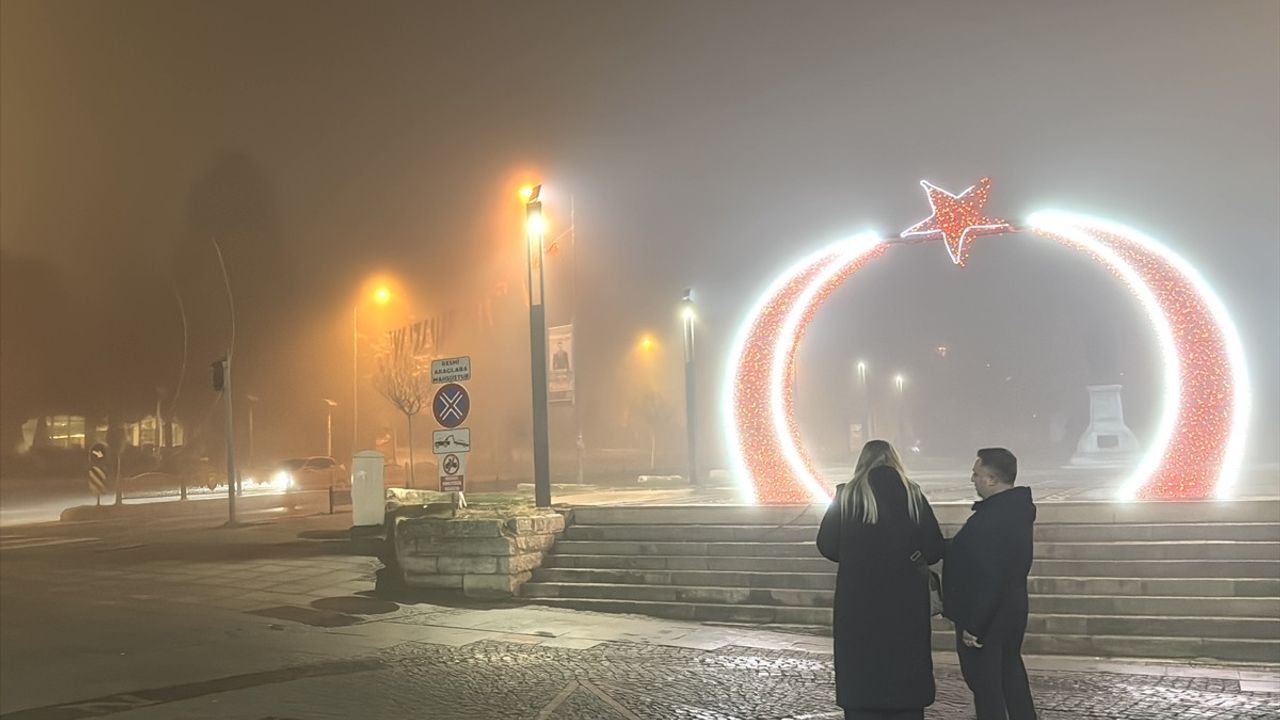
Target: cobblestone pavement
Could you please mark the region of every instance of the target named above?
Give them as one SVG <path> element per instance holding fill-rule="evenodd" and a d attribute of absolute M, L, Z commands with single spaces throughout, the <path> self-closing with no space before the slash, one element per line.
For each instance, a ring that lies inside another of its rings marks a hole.
<path fill-rule="evenodd" d="M 757 720 L 772 719 L 813 720 L 842 717 L 831 701 L 834 691 L 829 653 L 730 646 L 709 650 L 610 641 L 583 648 L 559 647 L 527 641 L 483 640 L 455 646 L 414 642 L 399 644 L 337 668 L 317 667 L 228 678 L 217 682 L 139 692 L 14 714 L 15 720 L 112 716 L 118 720 L 213 719 L 329 720 L 336 718 L 400 718 L 524 720 Z M 1031 673 L 1042 720 L 1260 720 L 1280 717 L 1280 692 L 1242 692 L 1239 680 L 1210 677 L 1178 677 L 1059 670 Z M 938 702 L 925 713 L 930 720 L 971 719 L 968 694 L 955 665 L 938 664 Z"/>

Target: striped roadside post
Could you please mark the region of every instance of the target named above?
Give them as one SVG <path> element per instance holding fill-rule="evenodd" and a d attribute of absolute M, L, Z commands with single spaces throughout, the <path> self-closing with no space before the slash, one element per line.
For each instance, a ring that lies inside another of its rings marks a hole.
<path fill-rule="evenodd" d="M 88 483 L 90 491 L 95 494 L 97 505 L 101 506 L 101 495 L 106 492 L 106 481 L 107 477 L 106 462 L 107 448 L 105 444 L 97 443 L 90 450 L 90 464 L 88 472 Z"/>

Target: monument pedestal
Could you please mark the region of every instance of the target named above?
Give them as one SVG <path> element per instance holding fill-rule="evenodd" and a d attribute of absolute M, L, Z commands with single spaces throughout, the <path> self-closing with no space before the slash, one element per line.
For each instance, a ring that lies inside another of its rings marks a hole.
<path fill-rule="evenodd" d="M 1070 460 L 1072 465 L 1095 465 L 1120 464 L 1133 459 L 1141 452 L 1136 435 L 1124 424 L 1120 384 L 1110 385 L 1093 385 L 1087 387 L 1090 397 L 1090 422 L 1077 445 L 1077 449 Z"/>

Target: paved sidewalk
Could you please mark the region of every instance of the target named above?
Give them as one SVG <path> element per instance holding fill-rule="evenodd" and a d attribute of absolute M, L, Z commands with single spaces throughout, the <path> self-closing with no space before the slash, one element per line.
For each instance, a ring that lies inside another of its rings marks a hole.
<path fill-rule="evenodd" d="M 0 563 L 0 710 L 6 719 L 65 720 L 110 716 L 124 720 L 226 718 L 304 720 L 339 718 L 503 718 L 536 720 L 836 718 L 829 638 L 760 628 L 720 626 L 507 604 L 478 605 L 435 596 L 380 598 L 371 593 L 377 561 L 352 555 L 344 538 L 349 516 L 294 517 L 232 529 L 164 524 L 146 528 L 98 523 L 28 526 Z M 1044 720 L 1255 719 L 1280 717 L 1280 668 L 1206 666 L 1033 657 L 1029 665 Z M 936 655 L 939 697 L 927 716 L 935 720 L 970 718 L 969 699 L 951 654 Z"/>
<path fill-rule="evenodd" d="M 162 687 L 148 687 L 7 715 L 16 719 L 115 717 L 126 720 L 245 718 L 331 719 L 428 717 L 433 718 L 587 719 L 686 718 L 762 720 L 766 718 L 836 718 L 829 639 L 803 635 L 540 608 L 466 609 L 424 604 L 405 605 L 352 598 L 342 614 L 358 621 L 348 627 L 320 629 L 297 623 L 268 623 L 236 645 L 255 651 L 270 640 L 313 656 L 309 662 Z M 1139 663 L 1043 657 L 1030 659 L 1033 687 L 1044 720 L 1154 720 L 1168 718 L 1223 718 L 1260 720 L 1280 715 L 1280 670 Z M 957 720 L 971 717 L 968 696 L 952 657 L 941 653 L 935 658 L 940 697 L 926 717 Z"/>

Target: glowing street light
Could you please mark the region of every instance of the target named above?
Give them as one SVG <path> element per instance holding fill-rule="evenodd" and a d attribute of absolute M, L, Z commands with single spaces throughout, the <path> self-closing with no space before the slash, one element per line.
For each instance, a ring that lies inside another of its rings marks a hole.
<path fill-rule="evenodd" d="M 326 446 L 326 456 L 331 458 L 333 453 L 332 442 L 332 410 L 339 404 L 335 401 L 327 398 L 322 398 L 322 401 L 327 405 L 326 424 L 326 433 L 327 437 Z"/>
<path fill-rule="evenodd" d="M 685 289 L 681 302 L 681 312 L 684 328 L 686 417 L 687 433 L 687 447 L 690 483 L 695 486 L 699 484 L 697 460 L 696 391 L 695 378 L 695 341 L 694 328 L 696 313 L 691 289 Z"/>
<path fill-rule="evenodd" d="M 867 364 L 861 360 L 856 361 L 856 371 L 858 380 L 859 400 L 862 404 L 863 416 L 863 439 L 868 440 L 873 438 L 871 401 L 867 386 Z"/>
<path fill-rule="evenodd" d="M 358 331 L 359 301 L 353 306 L 352 323 L 353 356 L 352 431 L 353 432 L 351 451 L 354 458 L 354 453 L 359 452 L 358 407 L 359 380 L 358 369 Z M 394 298 L 391 290 L 386 283 L 380 283 L 372 292 L 370 297 L 377 306 L 385 306 Z M 331 440 L 329 456 L 332 456 Z"/>
<path fill-rule="evenodd" d="M 544 301 L 545 280 L 544 275 L 545 241 L 546 223 L 543 215 L 539 184 L 521 188 L 521 197 L 525 204 L 526 222 L 530 319 L 534 478 L 535 501 L 536 507 L 549 507 L 551 503 L 550 484 L 546 313 Z"/>

